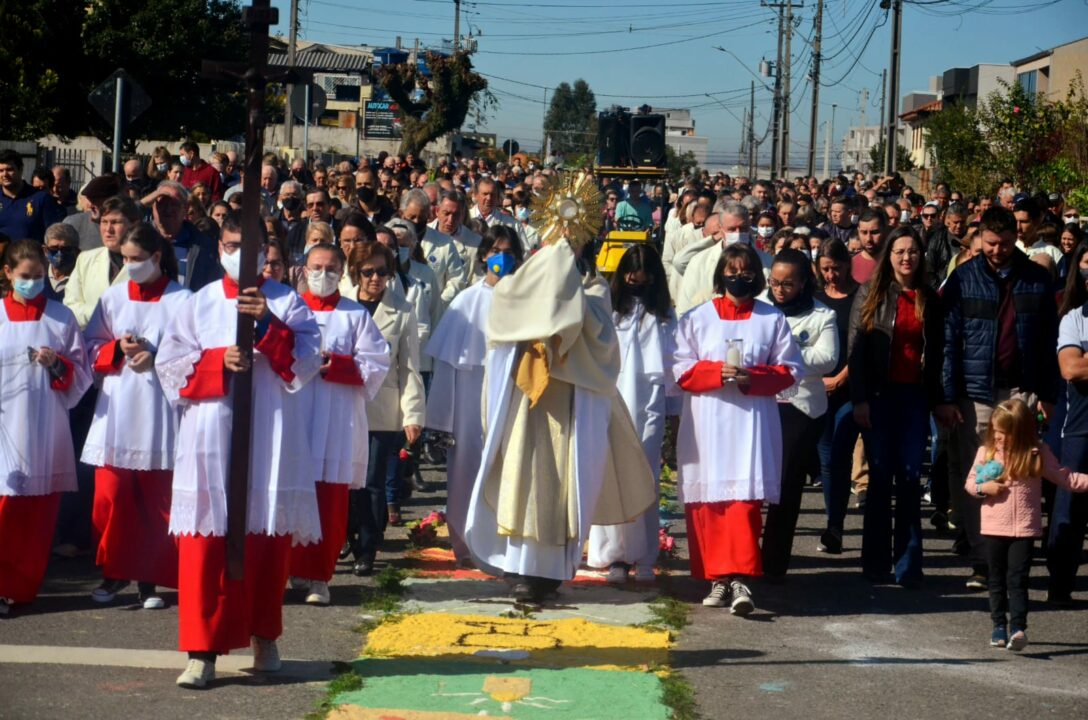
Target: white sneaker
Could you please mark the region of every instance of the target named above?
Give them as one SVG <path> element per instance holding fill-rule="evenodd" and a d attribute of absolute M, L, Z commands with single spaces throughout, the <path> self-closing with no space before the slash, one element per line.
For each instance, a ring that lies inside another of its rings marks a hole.
<path fill-rule="evenodd" d="M 275 640 L 269 640 L 255 636 L 251 636 L 251 646 L 254 658 L 253 669 L 259 672 L 276 672 L 280 670 L 282 665 Z"/>
<path fill-rule="evenodd" d="M 309 589 L 311 585 L 311 581 L 307 579 L 291 576 L 289 579 L 289 588 L 293 590 L 298 590 Z"/>
<path fill-rule="evenodd" d="M 730 587 L 733 597 L 731 605 L 731 613 L 738 616 L 744 617 L 751 613 L 754 609 L 754 605 L 749 588 L 742 582 L 738 580 L 733 580 Z"/>
<path fill-rule="evenodd" d="M 330 602 L 330 594 L 327 582 L 315 581 L 309 583 L 309 593 L 305 599 L 305 603 L 313 605 L 328 605 Z"/>
<path fill-rule="evenodd" d="M 14 605 L 14 601 L 8 598 L 0 598 L 0 617 L 8 615 L 10 611 L 11 606 Z"/>
<path fill-rule="evenodd" d="M 718 581 L 713 581 L 709 594 L 703 599 L 702 604 L 709 607 L 724 607 L 727 602 L 727 598 L 729 594 L 729 588 L 724 582 Z"/>
<path fill-rule="evenodd" d="M 1010 637 L 1006 649 L 1011 651 L 1018 652 L 1023 650 L 1027 646 L 1028 642 L 1026 634 L 1023 630 L 1016 630 Z"/>
<path fill-rule="evenodd" d="M 162 597 L 156 594 L 152 594 L 142 598 L 142 605 L 143 609 L 154 610 L 165 609 L 166 604 Z"/>
<path fill-rule="evenodd" d="M 176 684 L 180 687 L 191 689 L 202 689 L 215 679 L 215 662 L 201 659 L 190 659 L 184 672 L 177 677 Z"/>

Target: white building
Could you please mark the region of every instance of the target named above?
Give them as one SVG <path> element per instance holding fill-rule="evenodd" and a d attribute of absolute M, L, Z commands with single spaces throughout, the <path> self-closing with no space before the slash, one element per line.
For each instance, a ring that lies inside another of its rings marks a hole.
<path fill-rule="evenodd" d="M 849 128 L 843 139 L 841 161 L 842 167 L 848 171 L 862 172 L 867 174 L 871 172 L 880 172 L 884 169 L 880 167 L 873 167 L 870 156 L 870 150 L 884 138 L 885 128 L 880 125 L 866 125 L 865 127 L 853 126 Z M 910 147 L 909 131 L 907 127 L 900 124 L 897 128 L 897 144 Z"/>
<path fill-rule="evenodd" d="M 665 115 L 665 141 L 679 156 L 689 151 L 693 153 L 697 163 L 701 167 L 706 167 L 707 159 L 708 138 L 696 136 L 695 121 L 689 109 L 664 109 L 654 108 L 654 112 Z"/>

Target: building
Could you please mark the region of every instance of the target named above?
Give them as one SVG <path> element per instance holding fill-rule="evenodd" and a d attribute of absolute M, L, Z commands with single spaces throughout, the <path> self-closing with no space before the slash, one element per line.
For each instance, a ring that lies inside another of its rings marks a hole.
<path fill-rule="evenodd" d="M 908 148 L 912 164 L 918 169 L 928 167 L 929 162 L 924 125 L 927 118 L 942 108 L 942 101 L 935 92 L 913 92 L 903 97 L 901 104 L 902 113 L 898 116 L 907 129 L 908 141 L 904 145 Z M 931 87 L 935 87 L 937 78 L 932 78 Z"/>
<path fill-rule="evenodd" d="M 843 139 L 841 162 L 845 170 L 865 173 L 882 172 L 883 168 L 878 166 L 874 167 L 871 161 L 870 152 L 885 136 L 885 128 L 881 125 L 867 125 L 849 127 Z M 897 143 L 908 147 L 909 140 L 907 127 L 900 125 L 897 129 Z"/>
<path fill-rule="evenodd" d="M 948 106 L 963 102 L 970 108 L 976 108 L 980 100 L 984 101 L 992 93 L 1001 89 L 1001 80 L 1009 84 L 1016 79 L 1012 66 L 1005 64 L 979 64 L 968 68 L 951 68 L 943 73 L 940 83 L 940 93 L 942 101 Z"/>
<path fill-rule="evenodd" d="M 1081 89 L 1083 93 L 1083 82 L 1088 79 L 1088 36 L 1011 62 L 1016 81 L 1029 93 L 1041 93 L 1051 100 L 1064 100 L 1080 74 Z"/>
<path fill-rule="evenodd" d="M 665 115 L 665 140 L 677 155 L 682 155 L 686 152 L 692 152 L 699 167 L 706 167 L 707 161 L 708 138 L 696 136 L 695 121 L 689 109 L 666 109 L 654 108 L 653 112 Z"/>

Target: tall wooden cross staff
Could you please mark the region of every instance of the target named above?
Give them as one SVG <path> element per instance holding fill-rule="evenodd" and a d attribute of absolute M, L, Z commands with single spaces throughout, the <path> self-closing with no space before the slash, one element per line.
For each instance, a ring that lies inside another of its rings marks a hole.
<path fill-rule="evenodd" d="M 263 236 L 260 208 L 261 200 L 259 183 L 263 153 L 264 116 L 263 110 L 266 87 L 270 80 L 280 81 L 297 74 L 289 70 L 277 71 L 273 77 L 268 70 L 269 26 L 278 23 L 278 10 L 270 6 L 270 0 L 253 0 L 253 5 L 243 10 L 243 21 L 251 35 L 248 64 L 204 61 L 202 68 L 205 77 L 220 79 L 243 80 L 247 95 L 247 114 L 244 170 L 247 181 L 243 185 L 241 219 L 242 235 L 240 276 L 238 282 L 240 290 L 256 287 L 258 270 L 256 263 Z M 227 574 L 232 579 L 243 579 L 244 573 L 252 416 L 252 371 L 248 371 L 233 376 L 232 430 L 227 501 Z M 252 356 L 255 320 L 247 315 L 238 315 L 236 344 L 245 356 Z"/>

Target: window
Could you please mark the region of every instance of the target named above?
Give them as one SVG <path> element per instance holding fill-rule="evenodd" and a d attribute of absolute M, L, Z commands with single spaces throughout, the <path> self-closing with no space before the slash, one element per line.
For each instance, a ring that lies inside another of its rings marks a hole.
<path fill-rule="evenodd" d="M 1033 95 L 1037 92 L 1037 85 L 1038 71 L 1034 70 L 1028 72 L 1022 73 L 1017 76 L 1017 80 L 1023 90 L 1027 93 Z"/>

